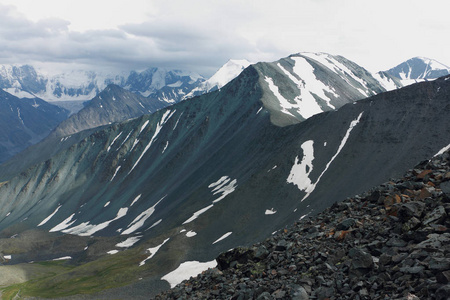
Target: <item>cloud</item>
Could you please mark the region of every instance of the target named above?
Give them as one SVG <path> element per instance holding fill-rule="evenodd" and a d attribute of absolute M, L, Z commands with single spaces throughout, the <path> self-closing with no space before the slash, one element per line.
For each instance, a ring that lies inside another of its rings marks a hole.
<path fill-rule="evenodd" d="M 433 13 L 424 15 L 422 1 L 415 0 L 381 1 L 370 7 L 359 0 L 313 0 L 247 1 L 235 0 L 221 1 L 199 0 L 184 1 L 175 0 L 171 1 L 161 0 L 129 2 L 125 13 L 121 8 L 125 3 L 117 2 L 110 6 L 99 0 L 91 3 L 92 7 L 77 7 L 88 4 L 89 0 L 74 2 L 70 9 L 78 13 L 78 20 L 57 18 L 52 14 L 45 14 L 46 18 L 30 20 L 14 6 L 0 5 L 0 64 L 37 64 L 44 65 L 66 64 L 73 68 L 78 65 L 98 69 L 108 68 L 125 71 L 133 69 L 142 70 L 149 67 L 163 67 L 192 70 L 208 77 L 230 58 L 258 61 L 272 61 L 302 51 L 325 52 L 342 55 L 372 70 L 385 69 L 416 55 L 428 56 L 440 60 L 445 64 L 450 64 L 447 29 L 450 25 L 446 13 L 444 0 L 438 0 L 426 5 Z M 74 30 L 71 21 L 79 23 L 79 15 L 88 11 L 89 19 L 82 15 L 87 21 L 95 19 L 95 24 L 109 24 L 107 29 L 93 26 L 93 30 Z"/>

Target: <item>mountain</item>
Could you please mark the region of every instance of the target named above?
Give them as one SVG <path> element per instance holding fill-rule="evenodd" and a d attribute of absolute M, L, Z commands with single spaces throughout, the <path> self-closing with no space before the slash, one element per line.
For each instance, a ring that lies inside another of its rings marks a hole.
<path fill-rule="evenodd" d="M 271 119 L 274 124 L 281 126 L 291 125 L 307 119 L 316 114 L 337 109 L 345 104 L 349 103 L 386 91 L 380 83 L 365 69 L 341 56 L 335 56 L 324 53 L 299 53 L 272 63 L 259 63 L 255 65 L 260 75 L 260 83 L 265 92 L 261 100 L 271 114 Z"/>
<path fill-rule="evenodd" d="M 402 86 L 404 86 L 417 82 L 434 79 L 450 74 L 450 67 L 447 66 L 435 60 L 423 57 L 414 57 L 386 71 L 381 72 L 392 76 L 400 80 Z"/>
<path fill-rule="evenodd" d="M 156 92 L 160 89 L 166 86 L 173 87 L 178 87 L 183 85 L 188 86 L 192 89 L 205 80 L 203 77 L 193 72 L 174 70 L 170 70 L 162 68 L 150 68 L 140 72 L 132 71 L 128 74 L 124 73 L 118 73 L 75 70 L 64 73 L 50 74 L 41 71 L 37 71 L 34 67 L 27 65 L 22 66 L 0 65 L 0 88 L 13 94 L 20 97 L 38 97 L 48 101 L 85 101 L 90 100 L 103 90 L 110 84 L 115 84 L 133 92 L 138 93 L 146 97 Z"/>
<path fill-rule="evenodd" d="M 59 297 L 81 293 L 94 293 L 93 298 L 108 297 L 102 291 L 115 287 L 110 293 L 116 297 L 136 299 L 134 292 L 144 296 L 169 288 L 164 276 L 177 269 L 200 270 L 214 265 L 217 254 L 239 245 L 250 245 L 293 222 L 324 210 L 336 202 L 352 196 L 379 184 L 437 153 L 450 143 L 450 76 L 384 93 L 376 80 L 366 71 L 341 57 L 324 54 L 297 54 L 273 63 L 261 63 L 247 67 L 239 76 L 220 89 L 135 119 L 103 127 L 92 133 L 80 132 L 69 138 L 81 140 L 4 182 L 0 186 L 0 250 L 11 268 L 33 280 L 8 288 L 8 295 L 14 296 L 20 289 L 21 296 Z M 13 280 L 10 272 L 4 280 Z M 50 263 L 31 263 L 46 260 Z"/>
<path fill-rule="evenodd" d="M 50 133 L 59 123 L 67 118 L 69 113 L 68 111 L 59 107 L 50 104 L 38 98 L 26 98 L 20 99 L 0 89 L 0 163 L 6 160 L 27 147 L 38 142 Z"/>
<path fill-rule="evenodd" d="M 254 65 L 259 75 L 255 78 L 264 90 L 260 99 L 270 111 L 272 121 L 279 126 L 284 126 L 300 122 L 320 112 L 336 109 L 345 104 L 385 91 L 383 87 L 368 71 L 343 57 L 322 53 L 301 53 L 270 63 L 259 63 Z M 115 122 L 144 114 L 147 111 L 141 111 L 135 100 L 135 114 L 125 114 L 121 120 L 122 108 L 105 109 L 108 105 L 93 104 L 77 114 L 72 116 L 55 130 L 53 137 L 60 137 L 65 134 L 71 134 L 82 130 Z M 55 153 L 53 149 L 62 149 L 59 142 L 56 138 L 53 142 L 44 141 L 42 147 L 46 150 L 40 150 L 41 145 L 36 146 L 3 165 L 0 174 L 0 178 L 8 178 L 13 173 L 25 169 L 43 159 L 48 159 Z M 181 86 L 177 88 L 166 86 L 156 93 L 149 96 L 147 100 L 140 98 L 138 102 L 151 104 L 161 108 L 171 103 L 189 98 L 196 94 L 202 94 L 207 92 L 207 85 L 203 85 L 185 96 Z M 215 78 L 213 89 L 217 88 L 220 77 L 222 85 L 229 79 L 240 74 L 247 61 L 229 61 L 211 78 Z M 113 101 L 112 96 L 104 95 L 102 100 L 115 105 L 121 102 Z M 41 155 L 37 157 L 33 152 L 37 152 Z M 74 142 L 78 139 L 69 139 Z M 64 147 L 68 145 L 66 140 Z M 49 146 L 50 142 L 55 145 Z M 129 98 L 134 99 L 131 94 Z"/>
<path fill-rule="evenodd" d="M 85 105 L 85 107 L 78 112 L 62 122 L 56 127 L 52 134 L 61 137 L 65 136 L 88 129 L 97 127 L 137 117 L 146 114 L 152 113 L 168 105 L 162 102 L 144 97 L 126 90 L 116 85 L 109 85 L 100 93 Z"/>

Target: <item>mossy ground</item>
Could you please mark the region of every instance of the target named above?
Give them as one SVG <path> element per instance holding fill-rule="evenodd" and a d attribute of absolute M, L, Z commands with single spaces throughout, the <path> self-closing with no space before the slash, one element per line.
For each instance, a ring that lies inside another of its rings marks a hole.
<path fill-rule="evenodd" d="M 146 258 L 139 249 L 131 249 L 129 250 L 120 252 L 114 255 L 107 255 L 95 261 L 79 265 L 71 265 L 69 261 L 54 261 L 36 262 L 32 264 L 26 264 L 33 266 L 33 270 L 28 281 L 14 284 L 0 288 L 1 295 L 2 299 L 15 299 L 27 296 L 32 297 L 54 298 L 80 294 L 90 294 L 102 291 L 106 289 L 123 286 L 131 283 L 137 281 L 140 276 L 144 276 L 148 269 L 147 267 L 139 267 L 139 262 Z M 26 273 L 29 266 L 22 265 L 17 265 L 17 268 L 22 268 Z"/>

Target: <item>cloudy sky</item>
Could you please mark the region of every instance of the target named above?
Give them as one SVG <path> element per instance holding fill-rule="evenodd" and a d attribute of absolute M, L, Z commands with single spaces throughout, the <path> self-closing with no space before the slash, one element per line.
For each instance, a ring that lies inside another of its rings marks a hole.
<path fill-rule="evenodd" d="M 262 61 L 273 61 L 297 52 L 325 52 L 342 55 L 372 71 L 385 70 L 415 56 L 426 56 L 450 66 L 450 2 L 446 0 L 380 0 L 376 1 L 356 0 L 247 0 L 60 0 L 0 0 L 0 64 L 31 64 L 51 71 L 67 68 L 107 69 L 128 71 L 132 69 L 140 70 L 155 66 L 191 70 L 208 77 L 229 59 L 247 59 L 253 62 Z"/>

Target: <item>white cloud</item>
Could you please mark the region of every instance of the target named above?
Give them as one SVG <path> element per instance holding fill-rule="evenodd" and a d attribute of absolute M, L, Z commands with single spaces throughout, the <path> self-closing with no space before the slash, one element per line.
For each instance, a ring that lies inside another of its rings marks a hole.
<path fill-rule="evenodd" d="M 325 52 L 342 55 L 374 71 L 389 68 L 405 60 L 418 55 L 434 58 L 445 64 L 450 65 L 450 42 L 447 38 L 450 21 L 446 14 L 450 5 L 445 0 L 434 0 L 426 3 L 416 0 L 379 1 L 373 4 L 358 0 L 302 0 L 258 1 L 164 0 L 93 1 L 87 0 L 67 1 L 2 0 L 5 5 L 0 5 L 0 64 L 67 64 L 74 65 L 81 64 L 99 68 L 114 68 L 123 70 L 142 69 L 153 66 L 187 69 L 210 75 L 230 58 L 254 61 L 272 61 L 300 51 Z"/>

